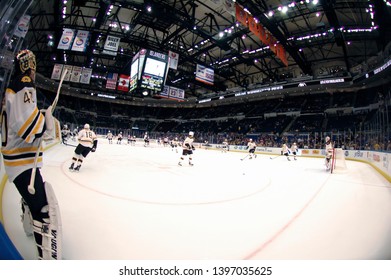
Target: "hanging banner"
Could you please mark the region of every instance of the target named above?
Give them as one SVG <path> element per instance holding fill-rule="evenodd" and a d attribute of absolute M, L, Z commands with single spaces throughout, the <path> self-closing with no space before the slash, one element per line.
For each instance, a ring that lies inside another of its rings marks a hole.
<path fill-rule="evenodd" d="M 22 38 L 24 38 L 28 31 L 30 19 L 31 17 L 27 15 L 25 15 L 19 20 L 18 24 L 14 33 L 15 36 Z"/>
<path fill-rule="evenodd" d="M 89 31 L 78 30 L 77 35 L 76 34 L 71 50 L 74 51 L 84 52 L 86 49 L 88 40 L 89 32 Z"/>
<path fill-rule="evenodd" d="M 120 73 L 119 78 L 117 89 L 121 91 L 127 91 L 129 90 L 129 86 L 130 76 L 128 75 L 121 74 Z"/>
<path fill-rule="evenodd" d="M 237 21 L 241 23 L 245 26 L 249 28 L 251 32 L 255 34 L 259 38 L 263 44 L 267 45 L 270 49 L 281 61 L 285 66 L 288 66 L 288 60 L 287 62 L 286 52 L 283 46 L 277 42 L 277 40 L 270 32 L 266 31 L 264 27 L 254 19 L 254 17 L 246 12 L 243 7 L 236 3 L 236 8 L 235 6 L 236 13 L 236 17 Z"/>
<path fill-rule="evenodd" d="M 222 6 L 225 11 L 233 16 L 235 16 L 235 2 L 232 0 L 223 0 Z"/>
<path fill-rule="evenodd" d="M 183 100 L 184 98 L 184 90 L 182 89 L 177 88 L 173 87 L 169 87 L 169 95 L 168 93 L 169 98 L 179 99 Z"/>
<path fill-rule="evenodd" d="M 74 34 L 74 30 L 66 28 L 64 28 L 63 31 L 63 33 L 60 40 L 57 49 L 69 50 L 73 41 Z"/>
<path fill-rule="evenodd" d="M 114 56 L 116 57 L 120 42 L 120 38 L 119 37 L 109 36 L 111 35 L 107 36 L 106 40 L 102 53 L 107 54 Z"/>
<path fill-rule="evenodd" d="M 70 77 L 70 81 L 72 82 L 79 83 L 81 75 L 82 69 L 82 67 L 74 66 L 73 65 L 72 72 Z"/>
<path fill-rule="evenodd" d="M 55 64 L 53 68 L 53 69 L 51 77 L 52 80 L 60 80 L 62 71 L 64 65 L 60 64 Z"/>
<path fill-rule="evenodd" d="M 72 65 L 64 65 L 63 70 L 64 72 L 66 68 L 67 72 L 64 78 L 64 81 L 69 81 L 70 79 L 71 74 L 73 67 Z"/>
<path fill-rule="evenodd" d="M 174 52 L 170 51 L 169 52 L 169 68 L 174 69 L 176 70 L 178 66 L 179 56 L 180 55 Z"/>
<path fill-rule="evenodd" d="M 214 84 L 214 71 L 212 68 L 208 68 L 202 65 L 197 64 L 196 67 L 196 80 L 207 84 L 212 85 Z"/>
<path fill-rule="evenodd" d="M 80 79 L 80 83 L 87 84 L 91 83 L 90 82 L 90 81 L 92 74 L 92 69 L 90 68 L 83 68 L 82 71 Z"/>

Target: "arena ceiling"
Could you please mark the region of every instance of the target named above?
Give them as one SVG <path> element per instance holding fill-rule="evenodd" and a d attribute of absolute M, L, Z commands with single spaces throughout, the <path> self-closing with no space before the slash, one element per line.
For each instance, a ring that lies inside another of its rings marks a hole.
<path fill-rule="evenodd" d="M 173 51 L 179 54 L 179 64 L 177 70 L 170 69 L 166 83 L 186 90 L 186 95 L 200 97 L 206 93 L 223 91 L 228 88 L 239 87 L 244 88 L 251 84 L 272 82 L 307 75 L 311 76 L 343 74 L 356 71 L 385 48 L 391 37 L 391 12 L 390 1 L 380 0 L 308 0 L 296 1 L 274 0 L 233 0 L 255 18 L 286 51 L 287 67 L 265 43 L 247 27 L 236 20 L 235 14 L 225 7 L 226 3 L 235 5 L 232 1 L 214 0 L 120 0 L 116 1 L 104 0 L 35 0 L 31 5 L 28 12 L 31 17 L 29 29 L 25 41 L 27 45 L 36 55 L 40 73 L 50 78 L 55 63 L 62 63 L 79 66 L 92 67 L 95 73 L 105 73 L 112 72 L 129 74 L 132 57 L 142 48 L 148 49 L 163 53 Z M 90 31 L 89 43 L 85 52 L 67 51 L 56 49 L 64 28 Z M 196 63 L 213 67 L 215 72 L 214 85 L 210 86 L 195 80 Z M 109 35 L 121 38 L 120 47 L 116 56 L 103 54 L 104 39 Z M 90 86 L 103 87 L 98 80 Z"/>

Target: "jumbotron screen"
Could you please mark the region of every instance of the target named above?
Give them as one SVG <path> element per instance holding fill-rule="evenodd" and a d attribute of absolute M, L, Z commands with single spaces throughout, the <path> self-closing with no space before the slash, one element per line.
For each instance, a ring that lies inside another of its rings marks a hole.
<path fill-rule="evenodd" d="M 143 70 L 141 75 L 140 84 L 139 84 L 141 88 L 146 88 L 151 90 L 160 91 L 162 90 L 164 85 L 167 71 L 168 61 L 168 55 L 159 53 L 152 51 L 147 51 L 145 60 Z"/>

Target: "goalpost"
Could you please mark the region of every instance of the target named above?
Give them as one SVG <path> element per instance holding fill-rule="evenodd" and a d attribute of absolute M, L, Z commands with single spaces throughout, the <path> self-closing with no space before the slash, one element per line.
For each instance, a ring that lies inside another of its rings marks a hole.
<path fill-rule="evenodd" d="M 336 170 L 338 171 L 341 170 L 345 170 L 347 169 L 344 152 L 342 148 L 333 148 L 332 162 L 330 170 L 331 174 L 332 173 Z"/>

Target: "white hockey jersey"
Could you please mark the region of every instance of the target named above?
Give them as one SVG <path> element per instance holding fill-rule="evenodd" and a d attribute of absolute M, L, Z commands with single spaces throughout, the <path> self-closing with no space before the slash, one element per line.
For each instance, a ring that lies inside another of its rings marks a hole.
<path fill-rule="evenodd" d="M 182 144 L 183 149 L 190 150 L 191 150 L 195 147 L 193 147 L 193 143 L 194 139 L 189 137 L 186 137 L 186 138 Z"/>
<path fill-rule="evenodd" d="M 83 128 L 78 134 L 78 136 L 77 138 L 80 144 L 86 147 L 92 148 L 94 144 L 94 141 L 97 140 L 97 136 L 96 135 L 92 130 L 86 129 Z"/>
<path fill-rule="evenodd" d="M 5 102 L 2 114 L 2 146 L 1 150 L 3 157 L 6 172 L 11 183 L 18 175 L 27 170 L 33 168 L 35 156 L 38 149 L 38 145 L 39 139 L 43 134 L 45 130 L 45 120 L 44 116 L 37 107 L 37 102 L 36 91 L 34 83 L 29 76 L 25 75 L 17 76 L 5 92 Z M 37 162 L 37 168 L 42 167 L 42 147 Z"/>

